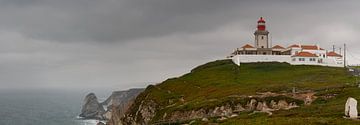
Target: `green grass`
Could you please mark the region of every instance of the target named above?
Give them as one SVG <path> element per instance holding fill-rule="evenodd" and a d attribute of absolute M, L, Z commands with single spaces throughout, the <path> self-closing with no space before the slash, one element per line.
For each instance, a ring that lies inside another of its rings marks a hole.
<path fill-rule="evenodd" d="M 335 92 L 340 93 L 339 98 L 332 100 L 327 100 L 319 101 L 315 104 L 288 111 L 279 111 L 270 117 L 261 115 L 254 118 L 244 115 L 234 119 L 227 120 L 224 124 L 242 123 L 247 124 L 257 123 L 258 124 L 279 124 L 291 122 L 295 122 L 303 123 L 303 121 L 314 121 L 314 123 L 310 122 L 308 124 L 332 124 L 338 121 L 351 123 L 352 121 L 342 119 L 343 104 L 347 97 L 353 94 L 355 97 L 360 96 L 360 91 L 351 87 L 355 82 L 355 78 L 348 74 L 347 70 L 343 68 L 339 68 L 318 66 L 293 66 L 286 63 L 251 63 L 243 64 L 239 67 L 232 63 L 231 60 L 220 60 L 208 63 L 195 68 L 189 73 L 177 78 L 169 79 L 157 85 L 149 87 L 139 96 L 145 96 L 138 99 L 152 100 L 156 102 L 161 108 L 156 115 L 153 121 L 160 119 L 164 113 L 168 113 L 177 110 L 190 110 L 200 108 L 210 108 L 233 100 L 228 96 L 241 95 L 253 95 L 257 92 L 290 92 L 294 86 L 298 90 L 311 90 L 316 91 L 320 94 L 325 94 L 328 92 Z M 339 88 L 344 88 L 350 91 L 336 90 Z M 185 102 L 178 101 L 182 96 L 185 100 Z M 172 99 L 172 103 L 168 102 Z M 318 114 L 320 116 L 312 116 Z"/>
<path fill-rule="evenodd" d="M 189 73 L 177 78 L 169 79 L 156 86 L 163 91 L 171 91 L 172 97 L 180 96 L 184 96 L 185 100 L 201 100 L 225 97 L 231 95 L 248 95 L 255 94 L 255 92 L 266 91 L 271 91 L 275 92 L 284 91 L 290 91 L 294 87 L 301 89 L 320 89 L 326 87 L 336 87 L 345 85 L 345 83 L 354 83 L 354 78 L 347 74 L 346 70 L 342 68 L 336 68 L 316 66 L 292 66 L 286 63 L 255 63 L 243 64 L 239 67 L 235 65 L 229 60 L 220 60 L 203 65 L 196 68 Z M 161 93 L 154 95 L 159 101 L 164 99 L 170 94 L 166 92 Z"/>
<path fill-rule="evenodd" d="M 360 66 L 350 66 L 354 68 L 360 69 Z"/>
<path fill-rule="evenodd" d="M 347 124 L 360 124 L 360 121 L 351 120 L 342 118 L 344 115 L 344 109 L 345 103 L 348 97 L 353 97 L 360 100 L 360 88 L 350 87 L 341 90 L 341 93 L 334 98 L 330 99 L 324 103 L 318 102 L 313 104 L 309 106 L 304 106 L 290 110 L 281 110 L 276 112 L 271 116 L 267 116 L 251 117 L 246 115 L 240 116 L 236 118 L 228 120 L 220 124 L 228 125 L 233 124 L 247 124 L 251 125 L 256 124 L 261 125 L 265 124 L 274 125 L 290 124 L 289 123 L 296 125 L 309 124 L 307 125 L 316 124 L 342 124 L 340 125 Z"/>

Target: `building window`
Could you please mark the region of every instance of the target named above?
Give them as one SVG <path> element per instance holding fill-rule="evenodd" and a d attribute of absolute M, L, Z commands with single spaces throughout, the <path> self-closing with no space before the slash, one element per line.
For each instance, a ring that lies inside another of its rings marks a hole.
<path fill-rule="evenodd" d="M 264 39 L 264 36 L 262 36 L 261 39 Z"/>
<path fill-rule="evenodd" d="M 320 58 L 318 61 L 318 63 L 322 63 L 324 61 Z"/>
<path fill-rule="evenodd" d="M 310 58 L 310 61 L 316 61 L 316 59 L 314 58 Z"/>
<path fill-rule="evenodd" d="M 264 46 L 261 46 L 261 48 L 264 48 Z"/>
<path fill-rule="evenodd" d="M 299 58 L 299 61 L 305 61 L 305 58 Z"/>

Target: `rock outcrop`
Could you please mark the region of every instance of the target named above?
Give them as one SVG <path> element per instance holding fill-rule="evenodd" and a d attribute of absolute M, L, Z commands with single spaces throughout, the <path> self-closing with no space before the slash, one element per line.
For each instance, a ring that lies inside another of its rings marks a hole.
<path fill-rule="evenodd" d="M 99 122 L 95 125 L 106 125 L 106 124 L 102 122 Z"/>
<path fill-rule="evenodd" d="M 111 95 L 111 96 L 107 98 L 103 103 L 102 101 L 102 105 L 107 106 L 107 110 L 105 114 L 104 115 L 105 118 L 110 120 L 111 119 L 120 119 L 118 118 L 112 118 L 113 116 L 113 114 L 118 114 L 115 116 L 123 116 L 123 115 L 128 108 L 132 103 L 132 101 L 145 89 L 140 88 L 138 89 L 131 89 L 124 91 L 114 91 Z"/>
<path fill-rule="evenodd" d="M 346 102 L 345 107 L 345 116 L 352 118 L 358 118 L 357 104 L 357 100 L 351 97 L 349 97 Z"/>
<path fill-rule="evenodd" d="M 286 110 L 298 107 L 296 102 L 300 102 L 303 100 L 298 100 L 294 101 L 294 99 L 288 98 L 290 99 L 285 99 L 266 101 L 268 99 L 260 98 L 242 98 L 241 100 L 249 100 L 245 103 L 238 103 L 230 102 L 219 105 L 212 108 L 206 107 L 201 108 L 192 110 L 181 110 L 169 112 L 165 112 L 164 114 L 157 114 L 165 107 L 158 107 L 160 105 L 151 100 L 143 100 L 136 105 L 132 108 L 137 110 L 135 111 L 129 111 L 122 120 L 122 124 L 148 124 L 177 123 L 183 121 L 188 121 L 194 119 L 203 119 L 205 120 L 209 118 L 218 118 L 219 121 L 238 116 L 238 114 L 245 111 L 248 112 L 253 112 L 250 115 L 254 113 L 263 112 L 272 115 L 272 111 L 281 110 Z M 119 123 L 113 125 L 119 125 Z M 137 108 L 133 108 L 135 107 L 139 107 Z"/>
<path fill-rule="evenodd" d="M 83 103 L 81 111 L 81 114 L 79 116 L 85 119 L 97 119 L 102 120 L 104 119 L 103 115 L 105 112 L 105 110 L 102 105 L 98 102 L 98 100 L 95 94 L 93 93 L 91 93 L 87 95 L 84 100 Z"/>
<path fill-rule="evenodd" d="M 114 91 L 104 102 L 100 103 L 99 103 L 97 98 L 94 93 L 90 93 L 85 97 L 81 112 L 79 116 L 85 119 L 93 119 L 104 120 L 108 120 L 112 119 L 114 113 L 118 114 L 115 116 L 122 116 L 126 110 L 138 94 L 142 92 L 145 89 L 129 89 L 131 90 L 121 91 Z M 107 106 L 106 110 L 103 108 Z"/>
<path fill-rule="evenodd" d="M 207 109 L 202 108 L 197 110 L 183 111 L 176 111 L 163 117 L 164 118 L 160 121 L 174 121 L 172 122 L 181 121 L 185 121 L 193 119 L 199 119 L 215 117 L 220 117 L 219 121 L 220 120 L 225 118 L 229 118 L 236 117 L 240 112 L 247 111 L 254 111 L 253 113 L 261 112 L 268 113 L 269 115 L 273 114 L 271 112 L 273 111 L 282 109 L 287 110 L 292 108 L 299 107 L 293 102 L 290 103 L 293 105 L 283 105 L 288 103 L 284 100 L 280 100 L 276 102 L 278 102 L 278 104 L 273 105 L 270 107 L 267 106 L 267 102 L 263 101 L 256 101 L 256 99 L 252 99 L 247 103 L 249 104 L 253 104 L 253 106 L 244 106 L 247 108 L 243 108 L 242 104 L 239 103 L 234 105 L 232 104 L 225 104 L 221 106 L 217 106 L 213 108 Z"/>
<path fill-rule="evenodd" d="M 145 89 L 139 88 L 136 89 L 131 89 L 124 91 L 116 91 L 112 92 L 112 93 L 103 103 L 102 101 L 102 105 L 113 106 L 123 105 L 124 104 L 133 99 L 141 92 Z"/>

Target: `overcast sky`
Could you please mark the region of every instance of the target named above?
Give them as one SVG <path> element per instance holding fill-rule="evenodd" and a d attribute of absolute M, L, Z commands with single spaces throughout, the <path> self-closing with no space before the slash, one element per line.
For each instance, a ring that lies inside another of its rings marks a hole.
<path fill-rule="evenodd" d="M 337 0 L 305 0 L 301 1 L 271 0 L 262 1 L 252 0 L 0 0 L 0 89 L 29 88 L 90 88 L 103 87 L 118 90 L 136 87 L 144 87 L 149 84 L 163 81 L 170 77 L 176 77 L 188 72 L 193 68 L 201 64 L 211 61 L 224 58 L 236 48 L 248 43 L 253 44 L 254 38 L 253 33 L 256 27 L 256 22 L 260 16 L 264 17 L 271 36 L 273 45 L 278 44 L 285 46 L 293 43 L 312 44 L 319 44 L 326 49 L 330 49 L 334 43 L 339 48 L 344 42 L 348 45 L 350 64 L 360 64 L 360 2 L 356 0 L 343 1 Z"/>

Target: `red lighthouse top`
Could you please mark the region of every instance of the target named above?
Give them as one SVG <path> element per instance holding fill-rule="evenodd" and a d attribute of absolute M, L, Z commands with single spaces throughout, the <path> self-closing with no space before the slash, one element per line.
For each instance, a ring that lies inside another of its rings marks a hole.
<path fill-rule="evenodd" d="M 258 23 L 265 23 L 265 19 L 264 21 L 263 17 L 260 17 L 260 20 L 259 18 Z"/>
<path fill-rule="evenodd" d="M 266 29 L 265 24 L 265 19 L 264 21 L 263 17 L 260 17 L 259 21 L 258 19 L 258 24 L 257 29 L 260 30 L 264 31 Z"/>

